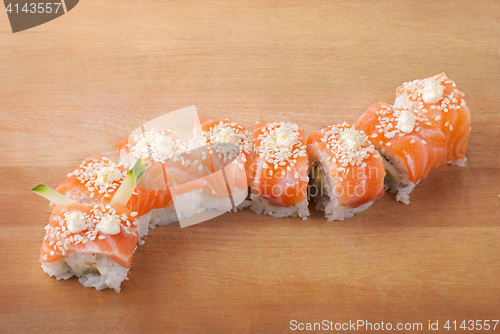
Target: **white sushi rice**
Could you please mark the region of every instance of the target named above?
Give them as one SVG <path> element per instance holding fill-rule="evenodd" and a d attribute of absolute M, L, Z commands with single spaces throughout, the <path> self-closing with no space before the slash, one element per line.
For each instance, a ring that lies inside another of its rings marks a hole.
<path fill-rule="evenodd" d="M 409 175 L 409 172 L 406 165 L 403 160 L 399 156 L 390 154 L 391 153 L 378 147 L 377 148 L 379 151 L 387 161 L 383 164 L 387 163 L 391 164 L 400 174 L 398 179 L 394 179 L 387 175 L 384 181 L 385 187 L 392 193 L 396 193 L 396 200 L 408 205 L 410 202 L 409 195 L 412 191 L 416 185 L 408 179 Z M 387 174 L 390 174 L 386 167 Z"/>
<path fill-rule="evenodd" d="M 164 226 L 174 222 L 177 222 L 178 220 L 174 205 L 169 206 L 164 208 L 155 209 L 144 215 L 135 219 L 138 223 L 139 233 L 141 236 L 141 226 L 145 234 L 143 235 L 147 235 L 148 227 L 153 230 L 157 226 Z"/>
<path fill-rule="evenodd" d="M 250 210 L 251 210 L 258 214 L 270 215 L 270 216 L 278 218 L 285 217 L 295 217 L 299 216 L 305 221 L 310 214 L 308 207 L 308 202 L 307 197 L 300 203 L 295 204 L 291 207 L 283 207 L 275 206 L 271 205 L 268 201 L 258 194 L 253 193 L 250 195 L 251 203 Z"/>
<path fill-rule="evenodd" d="M 210 194 L 205 193 L 202 189 L 197 189 L 192 191 L 181 194 L 176 194 L 173 196 L 175 205 L 171 205 L 162 212 L 159 212 L 155 215 L 158 217 L 156 223 L 153 216 L 150 226 L 150 228 L 154 228 L 154 226 L 168 224 L 172 222 L 191 218 L 196 215 L 203 214 L 199 216 L 199 223 L 223 213 L 233 211 L 233 206 L 229 197 L 221 198 L 215 198 Z M 232 196 L 236 203 L 243 202 L 239 205 L 246 205 L 244 198 L 247 196 L 247 190 L 239 192 L 236 193 Z"/>
<path fill-rule="evenodd" d="M 406 205 L 410 204 L 409 195 L 417 184 L 412 183 L 414 182 L 408 181 L 407 183 L 399 182 L 394 182 L 391 180 L 387 180 L 387 178 L 384 182 L 387 190 L 388 189 L 391 193 L 396 193 L 395 200 L 401 202 Z"/>
<path fill-rule="evenodd" d="M 316 170 L 316 172 L 311 173 L 310 177 L 311 181 L 311 186 L 318 187 L 326 180 L 328 188 L 318 189 L 315 193 L 319 194 L 314 198 L 316 202 L 315 210 L 325 212 L 325 216 L 329 222 L 337 220 L 342 221 L 347 218 L 352 218 L 355 214 L 363 211 L 373 204 L 373 201 L 361 205 L 357 207 L 344 206 L 340 204 L 338 198 L 333 190 L 337 182 L 337 178 L 325 173 L 323 167 L 320 171 Z M 314 179 L 315 176 L 317 180 Z"/>
<path fill-rule="evenodd" d="M 84 254 L 76 252 L 71 252 L 55 261 L 42 263 L 42 269 L 50 276 L 55 276 L 57 280 L 66 280 L 74 276 L 79 277 L 79 282 L 86 287 L 93 287 L 98 290 L 102 290 L 108 288 L 113 289 L 117 292 L 120 292 L 120 286 L 123 281 L 128 279 L 127 276 L 129 269 L 119 264 L 109 257 L 101 254 Z"/>
<path fill-rule="evenodd" d="M 449 161 L 448 164 L 453 166 L 464 167 L 465 167 L 465 163 L 467 160 L 467 159 L 465 156 L 463 159 L 459 159 L 454 161 Z"/>
<path fill-rule="evenodd" d="M 365 210 L 374 203 L 373 202 L 369 202 L 357 207 L 349 207 L 340 205 L 337 197 L 332 197 L 331 199 L 323 195 L 318 201 L 315 207 L 317 211 L 325 211 L 325 216 L 329 222 L 336 220 L 343 221 L 347 218 L 350 218 L 354 216 L 354 214 L 359 213 Z"/>

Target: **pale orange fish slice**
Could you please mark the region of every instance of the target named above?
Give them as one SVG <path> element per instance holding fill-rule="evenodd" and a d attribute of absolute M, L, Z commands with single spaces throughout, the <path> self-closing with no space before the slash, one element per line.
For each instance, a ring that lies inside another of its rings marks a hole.
<path fill-rule="evenodd" d="M 41 247 L 40 262 L 52 262 L 67 254 L 75 251 L 84 254 L 100 254 L 109 256 L 116 262 L 121 265 L 128 268 L 131 266 L 134 250 L 137 245 L 138 240 L 136 224 L 131 212 L 128 208 L 120 207 L 107 207 L 103 205 L 75 204 L 61 206 L 55 206 L 49 219 L 49 223 L 46 227 L 46 233 Z M 113 235 L 108 235 L 97 230 L 96 225 L 102 215 L 110 215 L 120 220 L 120 233 Z M 88 228 L 76 233 L 72 233 L 68 226 L 67 215 L 73 212 L 77 212 L 88 216 L 87 220 Z"/>
<path fill-rule="evenodd" d="M 319 164 L 325 169 L 327 174 L 335 181 L 334 188 L 329 190 L 339 200 L 339 204 L 343 206 L 356 207 L 375 200 L 384 195 L 384 180 L 385 172 L 382 158 L 365 134 L 355 130 L 347 123 L 331 126 L 320 130 L 311 132 L 307 141 L 309 157 L 313 168 Z M 354 137 L 355 143 L 350 137 Z M 323 194 L 330 197 L 330 194 Z"/>
<path fill-rule="evenodd" d="M 396 103 L 399 105 L 406 105 L 419 111 L 423 116 L 427 118 L 426 122 L 439 125 L 446 139 L 446 153 L 438 165 L 441 165 L 455 161 L 464 159 L 468 148 L 468 141 L 471 124 L 471 115 L 467 105 L 464 99 L 464 95 L 456 86 L 455 82 L 447 77 L 444 72 L 432 77 L 405 83 L 396 89 Z M 429 80 L 431 80 L 441 95 L 434 100 L 430 100 L 426 95 L 426 84 L 429 88 Z"/>
<path fill-rule="evenodd" d="M 406 133 L 397 128 L 399 121 L 396 113 L 404 111 L 413 114 L 417 117 L 420 117 L 415 110 L 406 110 L 399 108 L 395 108 L 387 103 L 376 103 L 369 107 L 361 117 L 356 122 L 354 126 L 357 130 L 363 130 L 373 144 L 382 155 L 389 155 L 399 159 L 403 162 L 407 170 L 409 180 L 415 184 L 420 180 L 426 178 L 431 171 L 438 166 L 446 152 L 446 139 L 439 126 L 425 121 L 421 121 L 417 120 L 410 133 Z"/>
<path fill-rule="evenodd" d="M 307 194 L 307 186 L 309 181 L 308 172 L 308 159 L 306 151 L 306 144 L 303 130 L 294 124 L 282 123 L 257 123 L 254 125 L 253 136 L 254 151 L 256 163 L 255 177 L 252 186 L 252 191 L 270 202 L 271 205 L 289 207 L 304 201 Z M 277 139 L 283 142 L 283 145 L 279 145 L 273 148 L 269 146 L 275 140 L 268 136 L 277 136 Z M 287 136 L 296 138 L 295 142 L 289 142 Z"/>

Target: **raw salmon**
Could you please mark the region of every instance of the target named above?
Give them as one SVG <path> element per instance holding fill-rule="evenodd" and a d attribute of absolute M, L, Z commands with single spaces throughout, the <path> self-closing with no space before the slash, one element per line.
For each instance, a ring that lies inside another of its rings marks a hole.
<path fill-rule="evenodd" d="M 85 254 L 102 254 L 110 257 L 119 264 L 127 268 L 131 267 L 133 253 L 138 241 L 137 229 L 134 215 L 128 208 L 111 206 L 102 204 L 74 204 L 65 206 L 55 206 L 49 219 L 49 223 L 46 227 L 46 233 L 41 248 L 40 262 L 53 262 L 69 253 L 74 251 Z M 99 230 L 103 219 L 117 227 L 118 233 L 110 235 Z"/>
<path fill-rule="evenodd" d="M 253 193 L 268 201 L 270 205 L 275 206 L 290 207 L 306 200 L 307 186 L 309 181 L 308 172 L 308 159 L 306 151 L 306 146 L 303 129 L 294 124 L 281 122 L 279 123 L 255 123 L 253 131 L 253 138 L 256 167 L 255 177 L 251 188 Z"/>
<path fill-rule="evenodd" d="M 416 109 L 422 115 L 427 118 L 429 123 L 438 124 L 446 139 L 446 152 L 439 164 L 442 165 L 447 163 L 460 165 L 463 166 L 466 159 L 465 155 L 467 150 L 471 123 L 471 117 L 470 112 L 464 98 L 464 93 L 458 90 L 454 81 L 448 78 L 444 72 L 429 78 L 407 82 L 397 88 L 395 106 L 400 107 Z"/>
<path fill-rule="evenodd" d="M 235 165 L 241 164 L 245 167 L 246 181 L 246 188 L 250 185 L 253 180 L 255 172 L 255 160 L 252 151 L 252 144 L 250 135 L 243 125 L 231 120 L 224 120 L 202 119 L 195 130 L 195 135 L 197 139 L 198 145 L 205 146 L 212 146 L 218 159 L 215 162 L 211 154 L 212 163 L 214 164 L 214 171 L 219 170 L 222 166 L 226 167 L 234 158 L 233 153 L 233 149 L 224 144 L 229 144 L 237 146 L 239 150 Z M 239 188 L 243 188 L 243 184 L 239 184 Z M 216 163 L 221 159 L 223 163 Z M 238 178 L 235 179 L 238 181 L 243 181 Z M 230 172 L 226 168 L 226 173 Z M 236 170 L 235 175 L 239 174 Z M 225 150 L 226 146 L 229 150 Z"/>
<path fill-rule="evenodd" d="M 88 157 L 68 175 L 67 179 L 62 182 L 55 190 L 74 200 L 84 202 L 91 203 L 98 202 L 109 203 L 117 190 L 127 175 L 129 170 L 120 163 L 116 163 L 105 157 Z M 154 209 L 167 207 L 172 204 L 172 198 L 164 177 L 163 167 L 160 163 L 147 169 L 126 206 L 133 212 L 137 212 L 140 217 Z"/>
<path fill-rule="evenodd" d="M 319 131 L 312 131 L 307 141 L 307 151 L 309 156 L 311 167 L 321 166 L 322 171 L 329 182 L 328 192 L 323 194 L 331 198 L 337 198 L 340 206 L 357 207 L 363 204 L 374 201 L 384 195 L 384 182 L 385 172 L 382 158 L 364 133 L 353 128 L 347 123 L 342 124 L 330 126 Z M 319 175 L 312 174 L 317 180 Z M 321 190 L 326 185 L 319 185 Z"/>
<path fill-rule="evenodd" d="M 446 151 L 446 139 L 439 126 L 431 122 L 416 110 L 409 110 L 401 108 L 397 108 L 385 103 L 376 103 L 369 107 L 365 113 L 357 120 L 354 126 L 357 130 L 363 130 L 372 143 L 387 160 L 391 160 L 397 167 L 401 169 L 409 181 L 415 184 L 420 180 L 426 178 L 431 171 L 441 162 Z"/>

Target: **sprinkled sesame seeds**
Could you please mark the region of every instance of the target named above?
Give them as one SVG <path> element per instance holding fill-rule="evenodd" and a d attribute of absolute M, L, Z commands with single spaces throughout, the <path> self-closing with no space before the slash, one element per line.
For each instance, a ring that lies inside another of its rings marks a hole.
<path fill-rule="evenodd" d="M 103 196 L 107 197 L 118 188 L 120 183 L 126 177 L 127 172 L 118 168 L 118 165 L 108 159 L 103 159 L 99 160 L 95 159 L 90 161 L 85 161 L 73 171 L 73 175 L 88 189 L 90 199 L 95 198 L 95 193 L 104 194 Z"/>
<path fill-rule="evenodd" d="M 52 248 L 50 255 L 54 256 L 56 252 L 60 252 L 64 257 L 72 244 L 85 244 L 93 241 L 97 239 L 102 240 L 108 236 L 99 234 L 98 223 L 104 218 L 109 220 L 113 219 L 120 222 L 120 218 L 127 218 L 124 222 L 120 224 L 120 229 L 127 234 L 134 233 L 131 229 L 131 224 L 128 217 L 125 213 L 121 215 L 116 215 L 116 209 L 112 207 L 107 208 L 107 206 L 95 204 L 89 208 L 93 208 L 89 212 L 73 211 L 67 211 L 64 215 L 64 219 L 58 215 L 54 216 L 51 223 L 46 226 L 46 235 L 44 239 L 48 241 L 48 245 Z M 79 232 L 72 232 L 69 224 L 76 219 L 80 225 L 83 225 L 84 229 L 76 230 Z M 60 226 L 54 226 L 53 223 L 62 225 Z M 80 221 L 83 219 L 83 223 Z"/>
<path fill-rule="evenodd" d="M 332 126 L 325 129 L 323 137 L 326 141 L 327 148 L 330 149 L 333 154 L 332 161 L 341 166 L 352 166 L 361 165 L 364 159 L 371 155 L 375 150 L 374 146 L 370 143 L 366 134 L 351 127 L 344 123 L 343 125 Z M 345 171 L 343 167 L 338 167 L 337 172 Z"/>
<path fill-rule="evenodd" d="M 251 143 L 249 133 L 240 125 L 235 122 L 231 122 L 226 120 L 226 122 L 222 121 L 215 125 L 211 126 L 208 131 L 201 131 L 198 137 L 198 141 L 200 145 L 208 145 L 218 153 L 220 158 L 225 160 L 227 159 L 232 160 L 233 158 L 238 156 L 239 152 L 244 152 L 247 154 L 251 154 Z M 242 158 L 243 163 L 244 162 L 248 161 L 243 153 Z M 230 145 L 223 145 L 225 144 L 232 144 Z"/>
<path fill-rule="evenodd" d="M 152 159 L 157 162 L 163 162 L 168 159 L 173 159 L 176 154 L 186 151 L 187 155 L 191 153 L 186 150 L 188 146 L 180 140 L 173 137 L 173 131 L 166 129 L 166 130 L 156 127 L 137 135 L 133 136 L 132 139 L 136 144 L 130 149 L 131 156 L 137 159 L 141 158 L 144 159 Z"/>
<path fill-rule="evenodd" d="M 282 176 L 286 175 L 286 171 L 292 172 L 291 166 L 295 164 L 298 157 L 307 155 L 305 151 L 307 145 L 303 145 L 299 139 L 298 125 L 287 123 L 280 122 L 282 123 L 270 123 L 258 131 L 262 132 L 257 137 L 258 144 L 255 147 L 256 155 L 261 159 L 272 165 L 266 167 L 269 168 L 269 175 L 273 175 L 272 169 L 277 170 L 281 167 L 286 168 L 280 172 Z M 262 167 L 266 168 L 265 163 Z"/>

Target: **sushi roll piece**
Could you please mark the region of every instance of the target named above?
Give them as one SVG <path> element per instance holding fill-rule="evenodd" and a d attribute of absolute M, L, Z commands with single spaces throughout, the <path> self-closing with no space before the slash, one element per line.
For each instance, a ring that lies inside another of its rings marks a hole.
<path fill-rule="evenodd" d="M 391 191 L 396 193 L 396 200 L 409 205 L 409 195 L 417 183 L 428 176 L 431 171 L 439 165 L 446 153 L 446 139 L 439 125 L 427 121 L 426 116 L 414 109 L 397 108 L 385 103 L 376 103 L 369 107 L 365 112 L 356 122 L 354 126 L 358 131 L 363 131 L 382 156 L 386 172 L 385 184 Z"/>
<path fill-rule="evenodd" d="M 77 203 L 66 205 L 57 205 L 53 208 L 48 224 L 45 228 L 46 232 L 40 251 L 40 260 L 43 270 L 48 274 L 59 279 L 68 279 L 74 276 L 79 277 L 79 282 L 88 287 L 93 287 L 99 290 L 110 288 L 120 293 L 120 283 L 127 279 L 127 275 L 132 263 L 133 254 L 138 242 L 138 234 L 137 223 L 134 218 L 135 213 L 124 207 L 115 207 L 103 204 L 84 204 Z"/>
<path fill-rule="evenodd" d="M 319 198 L 315 209 L 324 211 L 328 221 L 343 220 L 367 209 L 377 199 L 384 195 L 384 181 L 385 173 L 383 160 L 380 154 L 371 143 L 365 133 L 357 130 L 347 123 L 333 125 L 318 131 L 313 131 L 307 141 L 307 151 L 310 161 L 310 176 L 313 187 L 310 188 L 310 195 Z"/>
<path fill-rule="evenodd" d="M 130 167 L 139 159 L 146 163 L 164 163 L 167 159 L 171 159 L 174 155 L 188 151 L 188 144 L 177 138 L 175 130 L 165 129 L 155 127 L 151 129 L 138 134 L 134 134 L 117 142 L 117 147 L 120 158 L 120 162 L 125 166 Z"/>
<path fill-rule="evenodd" d="M 121 163 L 117 163 L 105 157 L 86 157 L 55 190 L 69 198 L 81 203 L 110 203 L 117 190 L 123 182 L 130 170 Z M 161 164 L 145 171 L 126 205 L 133 212 L 138 212 L 136 219 L 138 223 L 139 235 L 140 239 L 148 233 L 148 226 L 164 225 L 177 220 L 172 206 L 172 198 L 167 186 L 166 188 Z"/>
<path fill-rule="evenodd" d="M 126 166 L 130 166 L 136 162 L 139 158 L 150 165 L 151 173 L 153 177 L 145 177 L 138 186 L 143 189 L 148 190 L 155 190 L 166 195 L 169 205 L 165 205 L 158 209 L 151 211 L 149 227 L 163 226 L 178 221 L 169 188 L 165 170 L 164 163 L 175 156 L 188 150 L 188 144 L 177 138 L 175 130 L 165 129 L 156 126 L 146 131 L 124 138 L 117 143 L 117 147 L 120 158 L 120 162 Z"/>
<path fill-rule="evenodd" d="M 149 228 L 153 229 L 157 226 L 163 226 L 179 220 L 170 189 L 165 167 L 165 163 L 188 151 L 188 144 L 177 137 L 175 130 L 165 129 L 156 126 L 146 131 L 126 137 L 117 142 L 117 147 L 120 158 L 120 162 L 125 166 L 132 166 L 139 158 L 150 165 L 145 176 L 141 181 L 138 187 L 145 190 L 155 190 L 157 193 L 149 193 L 154 196 L 150 200 L 155 201 L 157 196 L 163 197 L 163 202 L 162 206 L 151 211 L 147 219 L 149 219 Z M 177 210 L 181 209 L 188 213 L 193 208 L 192 201 L 194 200 L 200 202 L 198 197 L 192 198 L 182 206 L 177 205 Z"/>
<path fill-rule="evenodd" d="M 42 244 L 40 252 L 40 260 L 43 270 L 51 276 L 56 276 L 57 279 L 68 279 L 73 276 L 78 276 L 81 283 L 87 287 L 94 287 L 99 290 L 111 288 L 119 293 L 121 283 L 126 279 L 139 238 L 138 224 L 134 217 L 138 214 L 125 207 L 146 167 L 140 160 L 134 166 L 113 196 L 109 204 L 103 203 L 90 204 L 77 202 L 43 185 L 38 186 L 32 189 L 36 193 L 50 200 L 53 208 Z"/>
<path fill-rule="evenodd" d="M 210 157 L 213 171 L 224 170 L 226 177 L 228 190 L 237 208 L 241 209 L 250 205 L 251 203 L 248 199 L 248 188 L 253 180 L 255 172 L 255 161 L 252 150 L 252 143 L 250 135 L 244 126 L 237 122 L 230 120 L 225 120 L 201 119 L 195 129 L 194 137 L 195 136 L 198 147 L 209 147 L 211 152 Z"/>
<path fill-rule="evenodd" d="M 455 82 L 447 77 L 445 72 L 425 79 L 407 82 L 396 89 L 396 98 L 394 106 L 409 109 L 416 109 L 427 122 L 439 125 L 446 138 L 446 153 L 439 165 L 448 164 L 460 166 L 465 166 L 466 154 L 471 126 L 471 117 L 470 112 L 464 98 L 465 94 L 457 89 Z"/>
<path fill-rule="evenodd" d="M 161 190 L 168 194 L 172 201 L 169 205 L 160 211 L 154 209 L 151 214 L 161 213 L 160 215 L 152 216 L 150 226 L 152 228 L 157 225 L 164 225 L 172 221 L 179 221 L 182 227 L 188 226 L 211 218 L 233 209 L 225 182 L 221 175 L 215 175 L 208 147 L 199 147 L 192 140 L 189 144 L 177 138 L 176 131 L 156 127 L 138 134 L 132 135 L 119 141 L 117 145 L 121 161 L 125 165 L 129 165 L 140 158 L 152 165 L 149 169 L 157 168 L 156 176 L 153 188 L 147 187 L 146 190 Z M 146 177 L 141 180 L 139 187 L 143 187 Z M 191 125 L 190 133 L 193 134 Z"/>
<path fill-rule="evenodd" d="M 273 123 L 255 123 L 253 131 L 253 139 L 256 167 L 255 176 L 251 186 L 251 210 L 259 214 L 266 214 L 276 217 L 294 217 L 298 216 L 305 220 L 309 216 L 307 190 L 309 180 L 308 173 L 308 159 L 306 151 L 306 144 L 303 130 L 295 124 L 280 122 Z"/>

